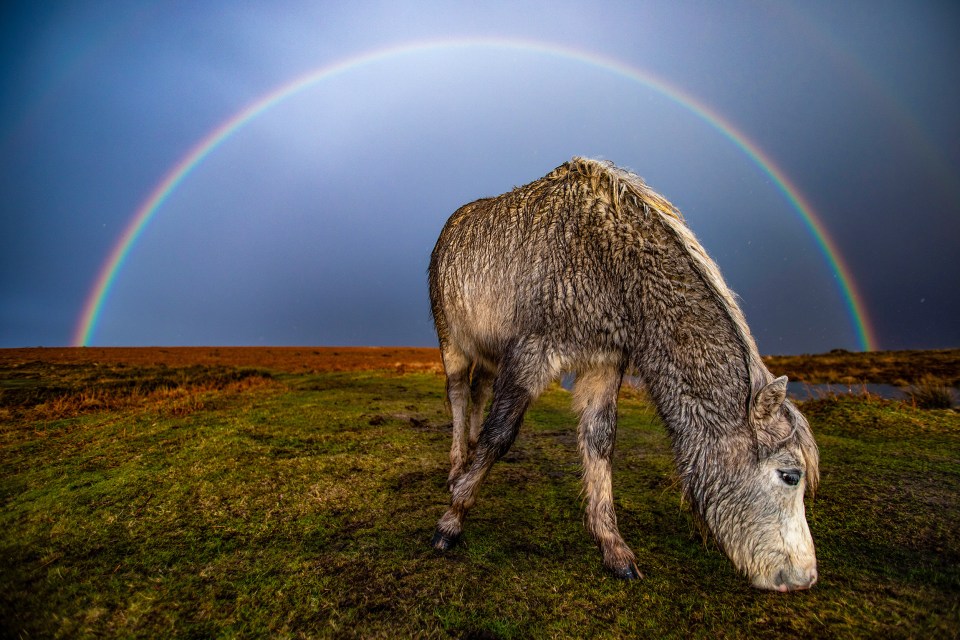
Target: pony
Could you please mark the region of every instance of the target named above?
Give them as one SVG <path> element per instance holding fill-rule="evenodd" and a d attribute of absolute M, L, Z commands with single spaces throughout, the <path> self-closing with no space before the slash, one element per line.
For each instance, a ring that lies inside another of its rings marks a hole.
<path fill-rule="evenodd" d="M 431 310 L 440 346 L 453 425 L 448 484 L 452 503 L 438 522 L 431 546 L 444 552 L 461 537 L 465 518 L 494 462 L 504 455 L 515 440 L 528 407 L 562 372 L 576 372 L 571 404 L 579 415 L 578 441 L 582 464 L 587 529 L 600 548 L 605 568 L 622 579 L 642 578 L 635 556 L 618 531 L 611 483 L 611 460 L 616 433 L 618 392 L 626 374 L 637 376 L 648 391 L 671 439 L 682 491 L 698 525 L 712 533 L 720 548 L 756 588 L 783 591 L 810 588 L 817 580 L 816 553 L 804 510 L 804 491 L 814 492 L 819 480 L 819 454 L 809 423 L 786 395 L 787 377 L 774 377 L 764 365 L 743 314 L 715 264 L 686 225 L 680 212 L 636 175 L 605 161 L 575 157 L 540 179 L 494 198 L 479 199 L 460 208 L 447 220 L 432 253 L 428 272 Z"/>

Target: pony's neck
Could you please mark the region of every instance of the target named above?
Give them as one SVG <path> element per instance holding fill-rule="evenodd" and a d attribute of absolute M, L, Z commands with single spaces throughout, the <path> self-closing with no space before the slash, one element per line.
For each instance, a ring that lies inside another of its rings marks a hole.
<path fill-rule="evenodd" d="M 723 435 L 745 423 L 750 395 L 751 385 L 748 374 L 746 354 L 717 349 L 717 345 L 710 344 L 709 336 L 704 336 L 702 350 L 697 349 L 698 357 L 691 358 L 689 353 L 679 353 L 674 350 L 662 349 L 658 356 L 640 369 L 641 375 L 660 414 L 671 434 L 690 433 Z"/>
<path fill-rule="evenodd" d="M 634 357 L 634 365 L 644 381 L 659 412 L 671 434 L 717 435 L 718 439 L 744 430 L 753 386 L 764 378 L 765 369 L 751 337 L 739 326 L 727 307 L 707 288 L 677 287 L 675 282 L 665 278 L 648 285 L 642 324 L 641 352 Z"/>
<path fill-rule="evenodd" d="M 655 402 L 668 427 L 677 432 L 689 429 L 731 429 L 735 425 L 746 426 L 750 398 L 754 388 L 767 382 L 769 374 L 761 360 L 743 314 L 717 267 L 675 210 L 654 204 L 652 208 L 658 214 L 643 218 L 645 243 L 637 254 L 638 294 L 634 301 L 640 336 L 632 363 L 646 381 Z"/>
<path fill-rule="evenodd" d="M 659 348 L 656 358 L 648 358 L 640 372 L 672 442 L 676 466 L 683 493 L 699 518 L 706 518 L 707 496 L 711 493 L 704 489 L 725 475 L 732 462 L 742 458 L 741 454 L 755 445 L 755 437 L 747 421 L 751 391 L 751 382 L 748 371 L 750 354 L 747 347 L 732 348 L 723 340 L 717 340 L 716 326 L 710 332 L 701 327 L 695 332 L 696 338 L 683 349 Z"/>

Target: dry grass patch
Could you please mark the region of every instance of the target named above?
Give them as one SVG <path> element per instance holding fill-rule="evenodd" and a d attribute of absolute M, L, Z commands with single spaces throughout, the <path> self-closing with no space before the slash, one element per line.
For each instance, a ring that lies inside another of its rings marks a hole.
<path fill-rule="evenodd" d="M 943 350 L 860 352 L 851 352 L 843 350 L 835 350 L 829 353 L 813 355 L 768 356 L 763 359 L 776 375 L 787 375 L 793 380 L 816 384 L 838 384 L 877 383 L 904 386 L 919 381 L 926 376 L 933 376 L 950 386 L 960 386 L 960 349 Z"/>

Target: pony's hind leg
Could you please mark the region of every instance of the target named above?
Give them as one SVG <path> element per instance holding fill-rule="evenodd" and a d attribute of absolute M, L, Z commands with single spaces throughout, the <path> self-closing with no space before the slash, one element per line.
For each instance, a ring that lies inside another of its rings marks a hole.
<path fill-rule="evenodd" d="M 446 385 L 446 392 L 452 416 L 452 439 L 450 453 L 450 461 L 451 467 L 448 479 L 448 487 L 452 490 L 456 481 L 466 469 L 469 463 L 467 410 L 469 398 L 469 379 L 471 362 L 461 351 L 445 344 L 442 348 L 442 357 L 447 380 Z"/>
<path fill-rule="evenodd" d="M 479 433 L 476 450 L 471 466 L 456 482 L 452 489 L 451 506 L 439 521 L 432 542 L 434 548 L 443 551 L 453 546 L 462 534 L 464 519 L 468 511 L 475 503 L 481 485 L 493 464 L 507 452 L 517 436 L 526 410 L 530 404 L 542 391 L 553 376 L 542 361 L 543 349 L 529 344 L 514 348 L 501 364 L 493 388 L 493 400 L 490 411 Z"/>
<path fill-rule="evenodd" d="M 484 411 L 492 393 L 493 383 L 496 373 L 478 361 L 475 365 L 471 377 L 471 404 L 469 418 L 469 435 L 468 448 L 471 458 L 475 451 L 484 417 Z"/>
<path fill-rule="evenodd" d="M 586 521 L 587 529 L 600 547 L 605 567 L 615 575 L 625 579 L 634 579 L 642 577 L 637 567 L 634 554 L 623 540 L 618 530 L 612 492 L 611 460 L 616 432 L 617 397 L 623 374 L 617 367 L 591 369 L 578 373 L 573 392 L 575 410 L 580 413 L 579 434 L 579 446 L 583 463 L 583 478 L 586 501 Z"/>

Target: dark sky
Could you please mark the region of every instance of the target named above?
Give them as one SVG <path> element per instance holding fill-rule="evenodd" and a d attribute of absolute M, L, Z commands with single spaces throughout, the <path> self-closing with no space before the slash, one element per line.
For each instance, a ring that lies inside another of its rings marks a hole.
<path fill-rule="evenodd" d="M 93 345 L 435 345 L 424 277 L 431 248 L 446 218 L 461 204 L 535 180 L 574 155 L 606 158 L 634 170 L 677 205 L 736 291 L 763 353 L 800 353 L 863 347 L 841 283 L 800 213 L 770 174 L 780 171 L 820 220 L 862 299 L 863 316 L 881 349 L 959 347 L 960 332 L 960 4 L 945 2 L 548 2 L 140 2 L 19 2 L 0 8 L 0 207 L 0 347 L 71 345 L 100 271 L 131 220 L 162 181 L 218 127 L 289 82 L 355 58 L 409 45 L 403 54 L 383 55 L 324 76 L 245 121 L 183 176 L 157 209 L 114 278 L 89 340 Z M 721 119 L 771 162 L 766 168 L 704 115 Z"/>

